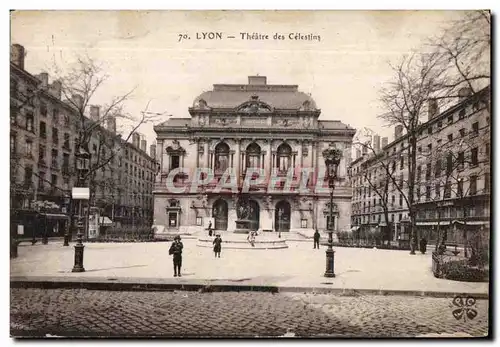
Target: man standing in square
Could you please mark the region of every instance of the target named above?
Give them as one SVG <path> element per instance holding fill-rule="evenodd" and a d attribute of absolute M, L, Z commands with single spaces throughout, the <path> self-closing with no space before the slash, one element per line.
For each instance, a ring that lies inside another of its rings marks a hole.
<path fill-rule="evenodd" d="M 314 235 L 314 249 L 319 249 L 320 234 L 318 230 L 316 228 Z"/>
<path fill-rule="evenodd" d="M 181 277 L 182 255 L 183 245 L 181 241 L 181 239 L 179 235 L 175 236 L 174 241 L 171 246 L 169 250 L 169 255 L 173 255 L 174 275 L 174 277 L 178 277 L 177 276 Z"/>

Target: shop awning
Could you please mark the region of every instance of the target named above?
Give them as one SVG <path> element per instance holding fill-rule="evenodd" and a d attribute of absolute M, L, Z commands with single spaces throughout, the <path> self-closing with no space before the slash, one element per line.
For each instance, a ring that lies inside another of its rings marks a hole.
<path fill-rule="evenodd" d="M 102 216 L 98 218 L 98 221 L 101 226 L 112 226 L 113 223 L 111 219 L 105 216 L 103 218 Z"/>
<path fill-rule="evenodd" d="M 350 230 L 352 231 L 356 231 L 361 227 L 357 226 L 353 226 L 353 228 L 352 226 Z"/>
<path fill-rule="evenodd" d="M 382 222 L 377 225 L 380 227 L 384 227 L 388 225 L 384 222 Z"/>
<path fill-rule="evenodd" d="M 416 225 L 419 226 L 437 226 L 438 224 L 441 225 L 448 225 L 451 223 L 448 221 L 442 221 L 438 223 L 437 221 L 433 221 L 431 222 L 416 222 Z"/>
<path fill-rule="evenodd" d="M 68 215 L 64 214 L 50 213 L 41 213 L 41 216 L 46 217 L 48 219 L 67 219 L 69 218 Z"/>

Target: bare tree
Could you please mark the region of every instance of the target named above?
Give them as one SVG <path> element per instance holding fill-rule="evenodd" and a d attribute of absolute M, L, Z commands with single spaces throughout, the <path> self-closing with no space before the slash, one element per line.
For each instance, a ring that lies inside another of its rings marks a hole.
<path fill-rule="evenodd" d="M 453 102 L 457 97 L 462 96 L 461 91 L 465 88 L 473 95 L 477 94 L 480 90 L 490 84 L 491 70 L 490 54 L 491 46 L 491 11 L 483 10 L 475 11 L 464 11 L 462 16 L 458 19 L 448 23 L 446 28 L 441 35 L 430 40 L 428 44 L 438 56 L 439 61 L 446 73 L 443 77 L 442 82 L 442 88 L 439 97 L 445 101 Z M 490 114 L 491 112 L 489 102 L 486 106 Z"/>
<path fill-rule="evenodd" d="M 441 88 L 441 81 L 444 71 L 439 63 L 439 57 L 438 53 L 420 54 L 414 54 L 404 57 L 399 64 L 393 67 L 395 76 L 381 92 L 381 102 L 385 112 L 378 117 L 390 126 L 401 126 L 406 133 L 408 145 L 400 154 L 407 158 L 407 175 L 404 188 L 396 181 L 396 177 L 388 172 L 396 188 L 404 198 L 409 211 L 410 225 L 411 254 L 415 254 L 416 245 L 418 238 L 416 234 L 414 200 L 415 176 L 417 153 L 418 131 L 420 124 L 420 118 L 424 113 L 429 102 Z"/>

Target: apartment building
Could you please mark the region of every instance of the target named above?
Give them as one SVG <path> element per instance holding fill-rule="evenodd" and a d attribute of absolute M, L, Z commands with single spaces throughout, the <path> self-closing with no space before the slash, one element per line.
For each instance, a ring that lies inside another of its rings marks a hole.
<path fill-rule="evenodd" d="M 436 100 L 430 100 L 427 121 L 419 126 L 417 138 L 417 165 L 415 173 L 414 202 L 416 213 L 415 224 L 421 234 L 432 240 L 447 230 L 448 240 L 462 242 L 466 231 L 489 228 L 490 208 L 490 117 L 489 106 L 490 91 L 489 87 L 474 95 L 463 89 L 457 103 L 443 112 L 439 112 Z M 408 135 L 404 134 L 402 126 L 396 126 L 395 131 L 395 140 L 388 144 L 386 139 L 382 139 L 382 146 L 361 154 L 353 161 L 350 169 L 353 191 L 351 224 L 354 230 L 372 231 L 379 230 L 385 232 L 388 239 L 409 242 L 408 179 Z"/>
<path fill-rule="evenodd" d="M 68 197 L 77 178 L 74 168 L 75 158 L 75 143 L 81 124 L 78 113 L 72 105 L 62 98 L 61 83 L 55 80 L 49 85 L 49 76 L 46 72 L 35 76 L 26 71 L 24 64 L 25 50 L 21 45 L 14 44 L 11 48 L 10 77 L 10 109 L 11 127 L 10 131 L 11 233 L 17 233 L 18 225 L 22 225 L 25 236 L 42 235 L 47 231 L 50 236 L 63 234 L 68 218 Z M 137 139 L 129 143 L 116 132 L 116 118 L 110 117 L 105 124 L 99 124 L 92 133 L 90 150 L 95 152 L 104 139 L 109 151 L 114 151 L 115 155 L 105 154 L 101 158 L 112 158 L 109 162 L 96 172 L 95 187 L 97 206 L 110 221 L 134 225 L 151 225 L 153 212 L 152 203 L 152 187 L 156 166 L 152 157 L 147 154 L 145 139 L 141 145 Z M 99 106 L 91 106 L 89 118 L 85 122 L 96 122 L 99 118 Z M 129 171 L 124 166 L 129 160 L 133 170 Z M 116 182 L 124 182 L 122 186 Z M 99 156 L 93 156 L 94 161 Z M 75 96 L 77 102 L 79 97 Z"/>

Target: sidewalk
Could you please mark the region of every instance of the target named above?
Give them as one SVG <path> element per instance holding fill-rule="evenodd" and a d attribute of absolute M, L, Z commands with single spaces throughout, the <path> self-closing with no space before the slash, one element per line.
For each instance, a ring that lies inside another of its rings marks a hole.
<path fill-rule="evenodd" d="M 90 243 L 85 245 L 84 263 L 85 273 L 72 273 L 74 258 L 74 247 L 63 247 L 62 242 L 49 244 L 19 247 L 19 257 L 11 260 L 11 281 L 14 286 L 81 286 L 86 287 L 99 286 L 105 289 L 128 289 L 249 290 L 352 293 L 448 296 L 465 293 L 484 298 L 488 296 L 488 283 L 459 282 L 434 278 L 431 269 L 431 254 L 409 255 L 409 251 L 345 248 L 335 247 L 335 278 L 324 278 L 326 246 L 314 251 L 312 243 L 287 241 L 289 248 L 273 250 L 249 250 L 223 249 L 220 259 L 214 257 L 211 249 L 196 246 L 196 239 L 184 239 L 183 278 L 173 278 L 172 258 L 168 254 L 169 243 Z"/>

